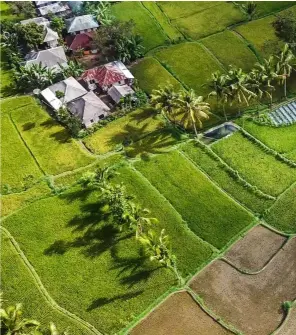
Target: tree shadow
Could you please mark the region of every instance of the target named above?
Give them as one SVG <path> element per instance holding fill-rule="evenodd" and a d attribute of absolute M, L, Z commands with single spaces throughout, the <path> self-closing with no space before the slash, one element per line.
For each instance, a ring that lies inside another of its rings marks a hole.
<path fill-rule="evenodd" d="M 41 123 L 40 122 L 40 126 L 42 126 L 46 128 L 51 128 L 55 126 L 57 126 L 57 122 L 54 119 L 50 118 L 45 121 Z"/>
<path fill-rule="evenodd" d="M 32 129 L 35 128 L 36 124 L 35 122 L 28 122 L 22 125 L 22 127 L 23 131 L 27 131 Z"/>
<path fill-rule="evenodd" d="M 50 137 L 57 141 L 58 142 L 62 144 L 71 142 L 71 137 L 67 129 L 64 128 L 59 131 L 51 134 L 50 133 Z"/>

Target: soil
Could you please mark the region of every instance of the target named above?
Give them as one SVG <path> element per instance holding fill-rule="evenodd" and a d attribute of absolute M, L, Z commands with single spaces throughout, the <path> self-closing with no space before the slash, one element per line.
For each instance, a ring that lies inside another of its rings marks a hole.
<path fill-rule="evenodd" d="M 222 260 L 218 260 L 212 263 L 207 267 L 191 281 L 190 285 L 197 294 L 202 297 L 206 306 L 212 310 L 226 322 L 231 324 L 246 335 L 267 335 L 273 332 L 281 323 L 284 317 L 284 313 L 282 307 L 283 301 L 294 301 L 296 297 L 296 238 L 293 238 L 281 249 L 263 271 L 255 275 L 249 275 L 243 274 Z"/>
<path fill-rule="evenodd" d="M 190 294 L 184 291 L 184 292 L 175 293 L 167 298 L 159 307 L 152 312 L 139 324 L 129 333 L 133 335 L 210 335 L 232 335 L 233 333 L 227 330 L 214 320 L 206 313 L 200 307 L 191 296 Z"/>
<path fill-rule="evenodd" d="M 296 333 L 296 307 L 294 307 L 290 313 L 290 314 L 288 318 L 283 326 L 279 331 L 274 334 L 277 335 L 295 335 Z"/>
<path fill-rule="evenodd" d="M 287 239 L 283 236 L 271 231 L 263 226 L 259 225 L 254 228 L 243 238 L 239 241 L 225 254 L 225 258 L 231 262 L 238 268 L 250 272 L 256 272 L 261 270 L 268 262 L 279 250 Z"/>

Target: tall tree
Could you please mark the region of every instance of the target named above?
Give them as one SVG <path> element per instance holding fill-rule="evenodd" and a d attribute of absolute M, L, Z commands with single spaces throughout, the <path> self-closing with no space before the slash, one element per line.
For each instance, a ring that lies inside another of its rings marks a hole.
<path fill-rule="evenodd" d="M 50 24 L 50 28 L 57 32 L 60 37 L 62 37 L 66 27 L 65 23 L 63 19 L 64 18 L 59 17 L 55 15 L 54 14 L 51 18 Z"/>
<path fill-rule="evenodd" d="M 257 74 L 258 78 L 260 81 L 262 86 L 269 97 L 270 101 L 270 107 L 272 107 L 273 99 L 273 92 L 275 89 L 273 85 L 273 82 L 279 79 L 279 77 L 276 71 L 274 60 L 274 56 L 270 56 L 268 59 L 264 59 L 262 63 L 256 63 L 255 66 L 256 71 L 257 69 Z"/>
<path fill-rule="evenodd" d="M 173 271 L 177 278 L 180 286 L 184 283 L 184 280 L 180 274 L 178 270 L 176 261 L 176 257 L 173 253 L 169 245 L 169 236 L 165 235 L 165 231 L 163 228 L 159 236 L 152 230 L 148 231 L 148 233 L 143 235 L 139 237 L 139 241 L 143 244 L 145 253 L 148 255 L 151 261 L 156 261 L 163 266 L 168 268 Z"/>
<path fill-rule="evenodd" d="M 248 1 L 245 3 L 241 4 L 241 10 L 247 15 L 249 20 L 252 20 L 256 13 L 257 5 L 254 1 Z"/>
<path fill-rule="evenodd" d="M 20 42 L 24 44 L 28 49 L 33 49 L 38 50 L 38 46 L 43 43 L 44 37 L 44 28 L 42 25 L 38 25 L 34 22 L 23 25 L 19 24 L 18 24 L 16 29 L 19 35 Z"/>
<path fill-rule="evenodd" d="M 10 306 L 5 309 L 3 308 L 0 309 L 0 313 L 1 331 L 3 331 L 3 335 L 24 335 L 28 331 L 33 331 L 38 329 L 40 324 L 35 320 L 30 319 L 22 318 L 23 313 L 21 304 L 17 304 L 14 306 Z"/>
<path fill-rule="evenodd" d="M 13 13 L 17 15 L 20 15 L 26 18 L 32 18 L 36 16 L 36 11 L 31 1 L 11 1 L 9 4 Z"/>
<path fill-rule="evenodd" d="M 106 25 L 110 25 L 114 22 L 115 18 L 112 14 L 111 9 L 111 3 L 108 1 L 84 1 L 83 4 L 82 9 L 84 13 L 93 15 L 99 21 L 101 25 L 105 26 Z"/>
<path fill-rule="evenodd" d="M 239 104 L 239 107 L 242 103 L 246 103 L 247 107 L 249 104 L 249 102 L 252 98 L 255 99 L 257 98 L 256 94 L 251 90 L 251 86 L 249 82 L 249 79 L 248 74 L 244 73 L 242 69 L 230 66 L 230 68 L 227 74 L 228 78 L 228 84 L 230 92 L 230 96 L 232 100 L 236 100 Z"/>
<path fill-rule="evenodd" d="M 62 332 L 58 331 L 57 327 L 56 326 L 53 322 L 50 322 L 49 328 L 50 332 L 50 335 L 70 335 L 69 331 L 67 330 L 66 330 Z"/>
<path fill-rule="evenodd" d="M 174 113 L 176 110 L 176 102 L 179 97 L 180 93 L 174 91 L 173 85 L 169 84 L 167 84 L 167 85 L 158 89 L 153 90 L 151 95 L 150 102 L 153 108 L 155 108 L 158 112 L 162 113 L 166 117 L 170 118 L 173 116 L 174 118 Z"/>
<path fill-rule="evenodd" d="M 279 76 L 279 79 L 282 83 L 284 87 L 284 96 L 286 99 L 287 95 L 287 80 L 291 75 L 293 69 L 292 65 L 295 60 L 295 57 L 288 44 L 285 44 L 285 45 L 279 56 L 276 56 L 277 60 L 278 60 L 276 66 L 276 71 Z"/>
<path fill-rule="evenodd" d="M 212 74 L 212 78 L 211 83 L 210 85 L 213 90 L 214 91 L 210 92 L 209 96 L 216 96 L 217 102 L 218 103 L 220 102 L 222 105 L 223 113 L 226 121 L 227 119 L 227 115 L 225 109 L 225 104 L 231 99 L 231 95 L 228 82 L 229 82 L 229 78 L 228 76 L 224 74 L 220 74 L 219 72 L 216 72 Z"/>
<path fill-rule="evenodd" d="M 203 125 L 203 121 L 209 118 L 210 105 L 203 101 L 203 96 L 197 96 L 193 90 L 188 91 L 190 92 L 185 92 L 181 93 L 180 97 L 177 99 L 176 104 L 179 112 L 183 114 L 181 122 L 186 128 L 192 126 L 197 138 L 198 136 L 197 127 L 201 129 Z"/>
<path fill-rule="evenodd" d="M 276 17 L 276 19 L 273 23 L 273 27 L 275 28 L 276 35 L 282 40 L 289 44 L 291 48 L 295 51 L 296 49 L 296 17 L 293 11 L 292 10 L 288 10 L 278 14 Z"/>
<path fill-rule="evenodd" d="M 63 74 L 64 79 L 65 79 L 72 76 L 72 77 L 76 78 L 81 76 L 80 75 L 84 72 L 84 70 L 81 64 L 75 60 L 70 60 L 67 64 L 67 66 L 64 66 L 60 65 L 62 76 Z"/>

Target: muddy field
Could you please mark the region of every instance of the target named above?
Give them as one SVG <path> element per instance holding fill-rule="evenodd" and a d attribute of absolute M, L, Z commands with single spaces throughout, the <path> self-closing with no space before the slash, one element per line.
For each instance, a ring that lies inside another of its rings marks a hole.
<path fill-rule="evenodd" d="M 250 272 L 256 272 L 262 269 L 268 262 L 279 250 L 285 242 L 286 238 L 281 235 L 275 233 L 268 229 L 260 225 L 253 228 L 244 238 L 239 241 L 225 254 L 225 258 L 231 262 L 235 266 L 240 269 Z"/>
<path fill-rule="evenodd" d="M 204 312 L 194 300 L 188 292 L 183 292 L 175 293 L 168 298 L 155 310 L 151 313 L 139 324 L 132 330 L 130 334 L 135 335 L 179 335 L 183 334 L 190 335 L 232 335 L 233 333 L 225 329 L 211 318 L 208 314 Z"/>
<path fill-rule="evenodd" d="M 296 238 L 293 238 L 285 244 L 283 248 L 279 250 L 272 260 L 263 271 L 255 275 L 249 275 L 243 274 L 222 260 L 218 260 L 212 263 L 191 281 L 190 285 L 194 291 L 202 297 L 207 307 L 211 309 L 224 320 L 232 325 L 247 335 L 268 335 L 277 328 L 284 318 L 284 314 L 281 306 L 284 301 L 291 301 L 296 299 Z"/>
<path fill-rule="evenodd" d="M 279 331 L 274 334 L 276 335 L 295 335 L 296 333 L 296 307 L 294 307 L 290 313 L 288 318 L 283 326 Z"/>

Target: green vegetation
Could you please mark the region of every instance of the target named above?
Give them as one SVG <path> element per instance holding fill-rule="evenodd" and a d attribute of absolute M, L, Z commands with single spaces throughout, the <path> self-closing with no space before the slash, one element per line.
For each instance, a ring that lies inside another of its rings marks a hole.
<path fill-rule="evenodd" d="M 257 7 L 256 8 L 256 17 L 260 17 L 263 16 L 283 10 L 292 6 L 295 4 L 296 4 L 294 1 L 260 1 L 256 2 Z"/>
<path fill-rule="evenodd" d="M 239 120 L 238 123 L 247 131 L 266 145 L 271 148 L 282 154 L 288 154 L 296 149 L 296 124 L 286 127 L 280 127 L 278 128 L 270 126 L 257 124 L 251 121 Z"/>
<path fill-rule="evenodd" d="M 255 55 L 248 46 L 247 43 L 233 32 L 228 30 L 221 33 L 213 35 L 202 40 L 202 42 L 217 58 L 227 69 L 230 64 L 241 68 L 246 71 L 251 70 L 254 66 L 254 65 L 258 60 Z"/>
<path fill-rule="evenodd" d="M 0 199 L 1 203 L 1 212 L 2 216 L 5 216 L 10 214 L 22 207 L 30 203 L 50 194 L 50 190 L 46 183 L 42 182 L 36 185 L 35 185 L 29 189 L 20 193 L 15 193 L 4 195 L 2 195 Z"/>
<path fill-rule="evenodd" d="M 218 248 L 224 247 L 227 242 L 246 226 L 250 224 L 253 219 L 251 215 L 224 194 L 215 186 L 195 167 L 177 152 L 175 151 L 152 158 L 148 161 L 135 162 L 135 166 L 173 205 L 187 223 L 191 230 L 213 245 Z M 215 206 L 211 205 L 215 202 Z"/>
<path fill-rule="evenodd" d="M 201 148 L 196 145 L 194 141 L 181 146 L 181 150 L 199 167 L 208 174 L 211 179 L 218 184 L 221 188 L 227 192 L 242 204 L 251 210 L 256 213 L 262 213 L 266 209 L 270 207 L 274 201 L 270 200 L 257 196 L 254 192 L 250 191 L 236 181 L 236 179 L 223 169 L 219 162 L 215 160 L 209 155 Z"/>
<path fill-rule="evenodd" d="M 68 326 L 71 330 L 71 334 L 76 335 L 89 335 L 90 333 L 67 317 L 52 308 L 45 297 L 40 292 L 34 279 L 5 233 L 1 233 L 1 289 L 4 293 L 4 305 L 12 305 L 21 302 L 24 304 L 25 309 L 24 317 L 36 319 L 41 322 L 43 326 L 48 327 L 49 323 L 53 321 L 61 329 L 66 329 Z"/>
<path fill-rule="evenodd" d="M 169 38 L 173 41 L 177 41 L 184 38 L 182 34 L 172 25 L 170 23 L 168 19 L 159 6 L 159 3 L 158 3 L 150 1 L 148 2 L 142 2 L 143 6 L 153 15 L 164 31 Z"/>
<path fill-rule="evenodd" d="M 177 19 L 174 23 L 184 35 L 191 39 L 196 40 L 224 30 L 229 26 L 245 20 L 246 18 L 238 8 L 232 3 L 220 2 L 218 6 L 213 6 L 201 12 L 194 14 L 190 16 Z"/>
<path fill-rule="evenodd" d="M 277 160 L 274 156 L 265 153 L 262 149 L 245 137 L 240 132 L 236 132 L 235 134 L 212 145 L 212 149 L 228 163 L 232 167 L 235 169 L 251 183 L 263 191 L 271 195 L 277 196 L 293 183 L 296 177 L 296 169 L 289 166 Z"/>
<path fill-rule="evenodd" d="M 116 4 L 111 7 L 113 15 L 119 20 L 124 21 L 132 20 L 136 23 L 135 29 L 135 33 L 140 34 L 143 38 L 143 44 L 147 51 L 151 49 L 164 44 L 167 38 L 162 30 L 154 19 L 144 7 L 141 2 L 134 1 L 136 2 L 123 2 Z"/>
<path fill-rule="evenodd" d="M 209 93 L 209 89 L 206 84 L 210 80 L 212 72 L 219 70 L 223 71 L 222 69 L 213 57 L 199 44 L 194 42 L 190 43 L 187 42 L 159 50 L 155 54 L 161 63 L 165 64 L 176 76 L 179 80 L 189 87 L 195 90 L 198 95 Z"/>
<path fill-rule="evenodd" d="M 164 2 L 159 2 L 159 5 L 162 9 L 168 16 L 171 20 L 183 17 L 187 17 L 196 13 L 201 12 L 207 9 L 221 5 L 220 4 L 220 3 L 216 1 L 211 2 L 203 1 L 194 2 L 192 1 L 183 1 L 185 2 L 177 1 L 168 1 Z"/>
<path fill-rule="evenodd" d="M 292 187 L 282 195 L 274 205 L 267 213 L 265 216 L 265 220 L 270 224 L 276 228 L 287 233 L 291 233 L 296 234 L 296 183 Z"/>
<path fill-rule="evenodd" d="M 1 178 L 1 192 L 4 192 L 4 185 L 7 185 L 8 191 L 18 191 L 22 189 L 26 186 L 26 180 L 31 183 L 35 182 L 43 175 L 30 153 L 21 139 L 18 133 L 7 114 L 4 114 L 1 118 L 1 150 L 2 154 L 1 157 L 2 161 Z M 2 106 L 6 106 L 3 103 Z"/>
<path fill-rule="evenodd" d="M 243 25 L 236 27 L 235 30 L 241 35 L 250 43 L 255 47 L 257 51 L 261 56 L 266 57 L 274 53 L 278 53 L 283 45 L 283 43 L 277 37 L 273 28 L 272 24 L 275 20 L 275 16 L 272 15 L 258 20 L 252 21 Z"/>
<path fill-rule="evenodd" d="M 146 109 L 144 110 L 138 110 L 118 119 L 113 122 L 108 124 L 83 140 L 84 143 L 88 149 L 97 154 L 101 154 L 106 153 L 131 142 L 136 141 L 150 133 L 158 129 L 163 128 L 164 123 L 154 111 L 150 109 Z"/>
<path fill-rule="evenodd" d="M 46 173 L 55 174 L 74 169 L 91 163 L 93 159 L 80 145 L 71 138 L 67 130 L 61 126 L 39 106 L 38 106 L 36 102 L 16 110 L 12 110 L 11 115 L 13 121 L 16 125 L 17 129 L 43 169 L 44 169 Z"/>
<path fill-rule="evenodd" d="M 177 90 L 182 87 L 180 83 L 153 57 L 146 57 L 138 63 L 133 66 L 131 70 L 133 74 L 137 79 L 141 88 L 149 94 L 151 93 L 153 89 L 154 89 L 160 85 L 172 84 Z"/>

